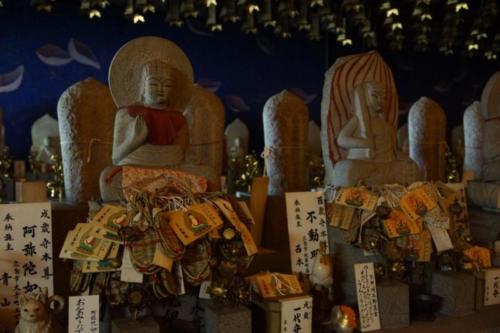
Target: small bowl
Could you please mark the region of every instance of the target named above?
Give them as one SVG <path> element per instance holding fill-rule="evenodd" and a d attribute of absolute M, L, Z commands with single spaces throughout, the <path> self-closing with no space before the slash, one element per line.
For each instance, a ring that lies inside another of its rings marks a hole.
<path fill-rule="evenodd" d="M 410 306 L 410 314 L 412 320 L 425 321 L 435 321 L 436 317 L 435 313 L 441 308 L 442 304 L 442 297 L 436 295 L 424 293 L 421 293 L 414 296 L 411 301 Z"/>

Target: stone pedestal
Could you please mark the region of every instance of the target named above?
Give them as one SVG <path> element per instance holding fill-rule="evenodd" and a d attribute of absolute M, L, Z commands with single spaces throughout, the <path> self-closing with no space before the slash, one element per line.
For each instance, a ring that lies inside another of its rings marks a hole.
<path fill-rule="evenodd" d="M 410 319 L 409 298 L 409 286 L 404 283 L 396 281 L 385 281 L 377 284 L 377 289 L 379 309 L 381 325 L 382 329 L 395 329 L 409 326 Z"/>
<path fill-rule="evenodd" d="M 463 316 L 474 312 L 475 296 L 475 279 L 473 274 L 465 273 L 447 273 L 435 272 L 432 277 L 432 293 L 443 298 L 443 302 L 440 311 L 441 314 L 453 316 Z"/>
<path fill-rule="evenodd" d="M 160 327 L 156 320 L 151 317 L 148 317 L 144 319 L 139 321 L 132 320 L 127 318 L 112 320 L 112 333 L 139 333 L 137 332 L 146 333 L 160 333 Z"/>
<path fill-rule="evenodd" d="M 252 324 L 251 311 L 247 307 L 241 306 L 232 306 L 210 305 L 206 307 L 205 314 L 205 332 L 210 333 L 252 333 Z"/>
<path fill-rule="evenodd" d="M 354 270 L 354 264 L 370 262 L 380 262 L 383 258 L 379 255 L 364 255 L 368 254 L 362 249 L 353 246 L 347 243 L 343 240 L 342 231 L 337 228 L 329 227 L 328 232 L 330 253 L 332 253 L 334 257 L 334 263 L 333 267 L 334 271 L 334 286 L 335 304 L 346 304 L 350 306 L 356 306 L 357 300 L 356 288 Z"/>

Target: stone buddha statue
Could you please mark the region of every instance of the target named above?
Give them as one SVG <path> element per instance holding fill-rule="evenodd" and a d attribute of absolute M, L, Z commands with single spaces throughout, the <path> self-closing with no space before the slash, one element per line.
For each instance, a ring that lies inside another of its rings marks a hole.
<path fill-rule="evenodd" d="M 385 118 L 384 109 L 385 89 L 379 82 L 373 81 L 360 83 L 354 90 L 354 114 L 341 130 L 337 138 L 337 144 L 343 149 L 347 151 L 347 158 L 338 162 L 333 169 L 332 180 L 334 185 L 343 186 L 350 186 L 362 182 L 369 185 L 392 183 L 407 183 L 418 179 L 419 172 L 417 165 L 410 159 L 399 159 L 395 145 L 395 131 Z"/>
<path fill-rule="evenodd" d="M 397 107 L 397 97 L 392 76 L 386 75 L 391 71 L 377 52 L 372 52 L 340 58 L 326 74 L 322 105 L 322 140 L 323 154 L 325 161 L 325 184 L 330 184 L 338 186 L 352 186 L 362 183 L 366 185 L 377 185 L 394 183 L 407 184 L 419 180 L 422 174 L 416 163 L 397 151 L 396 142 Z M 372 63 L 371 67 L 365 64 Z"/>
<path fill-rule="evenodd" d="M 182 113 L 187 106 L 192 89 L 192 85 L 187 76 L 172 66 L 159 60 L 153 60 L 143 65 L 142 71 L 141 94 L 141 100 L 139 104 L 123 107 L 118 111 L 115 120 L 112 158 L 114 165 L 131 165 L 157 167 L 179 164 L 184 160 L 184 155 L 189 143 L 189 132 L 186 120 Z M 183 96 L 179 96 L 178 92 L 182 92 Z"/>
<path fill-rule="evenodd" d="M 112 156 L 114 167 L 106 168 L 101 175 L 100 184 L 103 200 L 115 200 L 119 198 L 121 178 L 117 166 L 134 166 L 152 168 L 168 168 L 183 171 L 207 178 L 212 189 L 218 189 L 221 168 L 223 141 L 224 110 L 221 102 L 216 96 L 200 87 L 193 85 L 193 76 L 191 64 L 182 50 L 175 44 L 165 39 L 154 37 L 143 37 L 131 41 L 123 46 L 116 54 L 110 67 L 109 82 L 113 98 L 119 109 L 115 117 Z"/>

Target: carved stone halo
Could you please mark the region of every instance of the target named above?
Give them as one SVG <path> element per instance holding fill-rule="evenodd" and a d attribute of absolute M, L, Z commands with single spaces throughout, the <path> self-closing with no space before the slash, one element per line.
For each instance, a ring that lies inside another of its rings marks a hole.
<path fill-rule="evenodd" d="M 193 69 L 190 61 L 184 52 L 174 42 L 158 37 L 148 36 L 134 39 L 128 42 L 119 49 L 112 60 L 110 65 L 108 77 L 111 93 L 114 101 L 118 108 L 137 104 L 140 99 L 140 94 L 142 75 L 142 69 L 144 64 L 152 60 L 160 60 L 174 67 L 187 75 L 190 81 L 193 82 Z"/>

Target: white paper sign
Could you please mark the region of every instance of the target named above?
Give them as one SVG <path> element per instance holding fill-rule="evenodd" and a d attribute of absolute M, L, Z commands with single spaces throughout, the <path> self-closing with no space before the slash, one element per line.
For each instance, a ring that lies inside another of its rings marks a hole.
<path fill-rule="evenodd" d="M 360 328 L 362 332 L 372 331 L 380 329 L 380 319 L 375 276 L 373 263 L 354 264 L 357 297 L 360 319 Z"/>
<path fill-rule="evenodd" d="M 138 283 L 142 283 L 143 281 L 143 274 L 139 272 L 136 271 L 131 261 L 130 254 L 130 249 L 127 247 L 124 248 L 121 270 L 121 275 L 120 280 L 124 282 Z"/>
<path fill-rule="evenodd" d="M 6 204 L 0 205 L 0 321 L 5 323 L 6 317 L 13 317 L 12 314 L 15 310 L 18 317 L 18 303 L 17 296 L 22 293 L 37 291 L 39 287 L 48 287 L 48 295 L 53 295 L 53 264 L 51 206 L 49 202 L 41 203 Z"/>
<path fill-rule="evenodd" d="M 301 296 L 299 297 L 290 298 L 278 300 L 281 304 L 281 333 L 312 333 L 312 308 L 313 302 L 311 296 Z"/>
<path fill-rule="evenodd" d="M 68 309 L 69 307 L 68 320 L 69 322 L 68 333 L 94 333 L 99 332 L 99 295 L 93 295 L 91 296 L 81 296 L 69 297 L 69 302 Z"/>
<path fill-rule="evenodd" d="M 490 305 L 500 304 L 500 268 L 498 269 L 491 269 L 485 270 L 485 287 L 484 304 L 485 306 Z"/>
<path fill-rule="evenodd" d="M 292 272 L 297 273 L 310 274 L 313 262 L 319 250 L 321 241 L 325 241 L 327 254 L 329 253 L 328 242 L 327 226 L 325 210 L 325 202 L 323 192 L 291 192 L 285 194 L 287 211 L 288 231 L 290 247 Z"/>
<path fill-rule="evenodd" d="M 438 253 L 452 249 L 453 249 L 453 245 L 448 233 L 447 230 L 442 228 L 436 227 L 432 225 L 427 225 L 427 227 L 430 232 Z"/>

